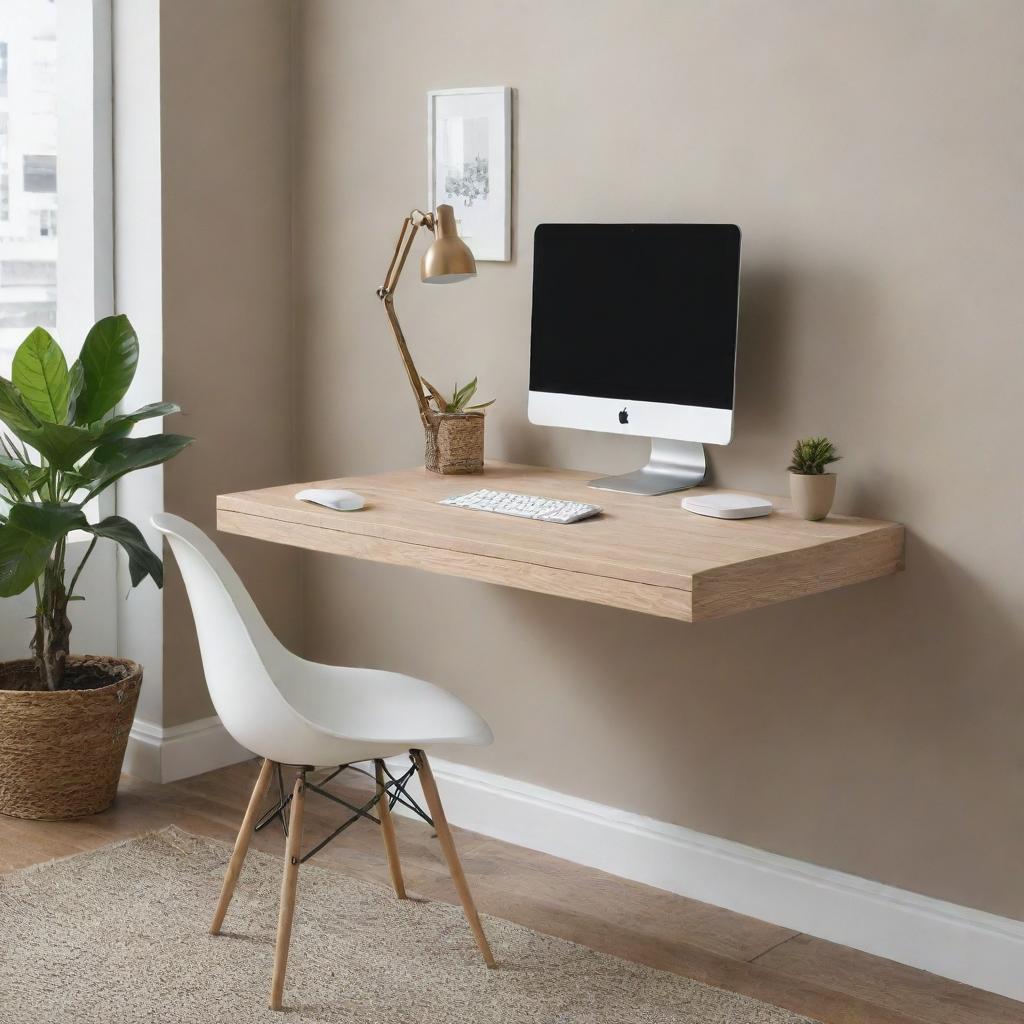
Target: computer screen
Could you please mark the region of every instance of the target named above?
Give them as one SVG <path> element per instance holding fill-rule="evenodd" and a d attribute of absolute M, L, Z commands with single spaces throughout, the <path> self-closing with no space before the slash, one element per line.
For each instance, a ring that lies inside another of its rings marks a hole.
<path fill-rule="evenodd" d="M 740 228 L 727 224 L 542 224 L 535 233 L 530 392 L 726 410 L 733 408 L 740 253 Z"/>

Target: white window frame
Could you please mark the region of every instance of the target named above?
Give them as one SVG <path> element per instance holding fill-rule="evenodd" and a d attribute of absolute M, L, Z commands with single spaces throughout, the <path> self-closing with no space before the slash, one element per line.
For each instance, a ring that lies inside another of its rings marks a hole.
<path fill-rule="evenodd" d="M 114 313 L 112 29 L 111 0 L 57 0 L 58 218 L 57 336 L 69 360 L 75 357 L 90 327 L 100 318 Z M 79 586 L 88 600 L 75 606 L 75 630 L 100 653 L 118 651 L 117 552 L 114 544 L 101 543 L 94 549 Z M 86 508 L 91 519 L 105 517 L 115 512 L 115 490 L 111 487 Z M 68 556 L 71 566 L 84 556 L 92 537 L 79 530 L 69 535 Z"/>
<path fill-rule="evenodd" d="M 58 337 L 79 343 L 96 319 L 114 313 L 112 108 L 111 33 L 111 0 L 57 0 L 58 44 Z M 61 184 L 74 181 L 73 188 Z"/>
<path fill-rule="evenodd" d="M 58 127 L 57 164 L 58 198 L 57 336 L 70 362 L 91 326 L 102 317 L 114 314 L 112 37 L 111 0 L 57 0 L 57 93 Z M 98 497 L 96 511 L 101 517 L 114 513 L 114 488 Z M 68 539 L 73 543 L 84 543 L 92 538 L 78 532 Z M 92 557 L 104 557 L 98 546 Z M 110 567 L 116 563 L 110 552 Z"/>

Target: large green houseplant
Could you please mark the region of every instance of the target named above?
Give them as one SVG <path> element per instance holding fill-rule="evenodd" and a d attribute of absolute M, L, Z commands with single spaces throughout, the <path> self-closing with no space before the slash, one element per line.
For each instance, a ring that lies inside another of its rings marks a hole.
<path fill-rule="evenodd" d="M 162 433 L 133 438 L 131 433 L 138 422 L 180 411 L 173 403 L 153 403 L 128 414 L 114 412 L 134 379 L 139 355 L 138 339 L 126 315 L 103 318 L 88 332 L 79 357 L 69 368 L 62 350 L 44 328 L 33 329 L 16 351 L 10 381 L 0 376 L 0 497 L 0 597 L 12 597 L 31 589 L 35 597 L 30 659 L 0 664 L 0 811 L 34 817 L 61 817 L 98 810 L 112 801 L 141 679 L 141 668 L 133 663 L 106 656 L 70 656 L 70 604 L 83 598 L 76 590 L 84 567 L 99 540 L 112 540 L 124 550 L 133 587 L 148 577 L 162 587 L 162 563 L 133 522 L 115 514 L 90 522 L 88 504 L 127 473 L 164 462 L 192 442 L 190 437 Z M 68 535 L 78 531 L 90 538 L 85 553 L 71 572 Z M 93 787 L 83 773 L 102 777 Z"/>

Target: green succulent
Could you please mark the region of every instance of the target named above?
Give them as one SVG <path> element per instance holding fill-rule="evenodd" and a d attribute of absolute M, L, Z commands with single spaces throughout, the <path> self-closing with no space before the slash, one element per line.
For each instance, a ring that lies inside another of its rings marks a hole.
<path fill-rule="evenodd" d="M 825 437 L 813 437 L 808 439 L 798 440 L 794 448 L 791 463 L 787 470 L 800 475 L 822 475 L 825 471 L 825 467 L 840 460 L 840 456 L 832 441 Z"/>
<path fill-rule="evenodd" d="M 487 402 L 472 405 L 468 404 L 477 391 L 478 382 L 477 377 L 461 388 L 456 384 L 451 399 L 447 398 L 436 388 L 425 379 L 421 378 L 423 384 L 429 393 L 429 400 L 434 404 L 436 413 L 467 413 L 481 410 L 488 407 L 494 403 L 494 399 Z"/>

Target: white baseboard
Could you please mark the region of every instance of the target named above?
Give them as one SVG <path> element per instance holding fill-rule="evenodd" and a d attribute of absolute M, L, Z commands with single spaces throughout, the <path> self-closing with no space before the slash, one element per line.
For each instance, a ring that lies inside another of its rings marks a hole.
<path fill-rule="evenodd" d="M 189 777 L 249 759 L 254 756 L 234 740 L 223 727 L 218 717 L 214 716 L 165 729 L 136 718 L 129 737 L 124 764 L 124 772 L 150 781 L 166 783 Z"/>
<path fill-rule="evenodd" d="M 909 965 L 1017 1000 L 1024 1000 L 1024 923 L 906 891 L 454 763 L 431 758 L 449 821 L 466 829 L 546 853 Z M 408 759 L 395 758 L 391 770 L 408 768 Z M 415 781 L 409 789 L 422 804 L 422 795 Z"/>

